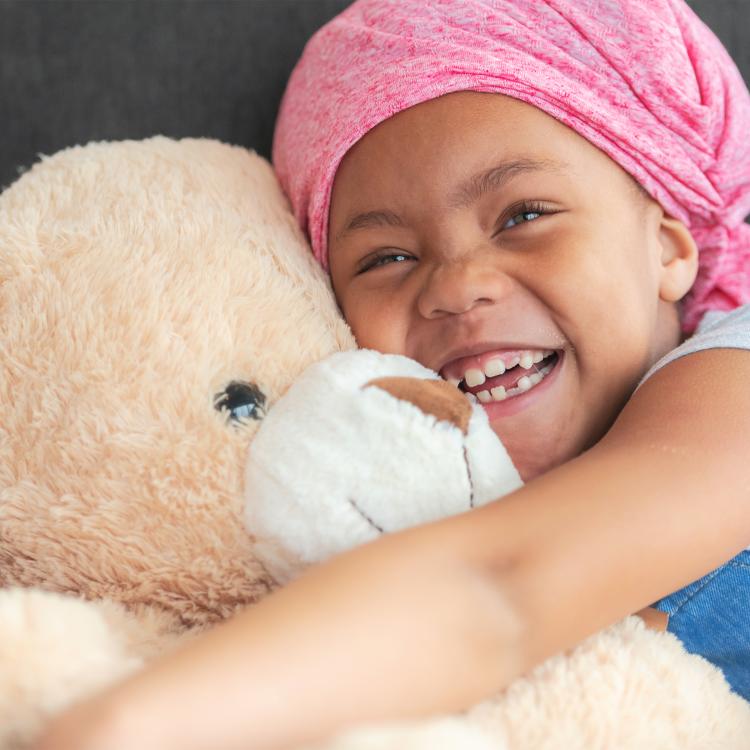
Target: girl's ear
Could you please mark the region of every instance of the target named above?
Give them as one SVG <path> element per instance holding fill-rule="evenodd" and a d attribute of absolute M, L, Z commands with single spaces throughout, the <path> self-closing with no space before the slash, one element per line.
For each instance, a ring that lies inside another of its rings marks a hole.
<path fill-rule="evenodd" d="M 659 291 L 661 300 L 668 302 L 677 302 L 689 291 L 695 280 L 698 269 L 698 248 L 689 230 L 682 221 L 664 215 L 661 220 L 659 231 L 661 249 L 661 271 Z"/>

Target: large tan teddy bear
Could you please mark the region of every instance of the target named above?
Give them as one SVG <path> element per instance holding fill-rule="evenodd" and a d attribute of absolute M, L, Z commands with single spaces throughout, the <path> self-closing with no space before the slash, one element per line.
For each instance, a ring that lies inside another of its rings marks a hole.
<path fill-rule="evenodd" d="M 404 358 L 357 352 L 323 275 L 311 259 L 267 162 L 246 151 L 207 140 L 90 144 L 42 161 L 0 197 L 0 750 L 27 749 L 51 716 L 261 597 L 318 560 L 379 535 L 486 503 L 519 485 L 518 476 L 480 408 L 429 371 Z M 654 748 L 739 750 L 750 746 L 750 710 L 708 662 L 686 654 L 672 636 L 647 630 L 631 617 L 565 655 L 558 656 L 465 716 L 352 732 L 323 746 L 338 750 Z"/>

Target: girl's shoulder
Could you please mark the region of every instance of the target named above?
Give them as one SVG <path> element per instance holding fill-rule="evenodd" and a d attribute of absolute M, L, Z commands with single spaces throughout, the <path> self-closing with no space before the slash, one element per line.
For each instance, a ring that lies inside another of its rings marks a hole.
<path fill-rule="evenodd" d="M 656 372 L 667 364 L 689 354 L 709 349 L 724 348 L 745 349 L 750 350 L 750 303 L 728 311 L 710 311 L 705 314 L 694 334 L 662 358 L 651 368 L 640 382 L 639 386 Z"/>

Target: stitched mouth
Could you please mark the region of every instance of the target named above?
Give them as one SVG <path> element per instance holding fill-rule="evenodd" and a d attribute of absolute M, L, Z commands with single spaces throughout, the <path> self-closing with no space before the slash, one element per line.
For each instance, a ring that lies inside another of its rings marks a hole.
<path fill-rule="evenodd" d="M 374 529 L 380 534 L 384 534 L 385 530 L 380 526 L 373 521 L 358 505 L 354 499 L 348 498 L 349 503 L 360 516 Z"/>

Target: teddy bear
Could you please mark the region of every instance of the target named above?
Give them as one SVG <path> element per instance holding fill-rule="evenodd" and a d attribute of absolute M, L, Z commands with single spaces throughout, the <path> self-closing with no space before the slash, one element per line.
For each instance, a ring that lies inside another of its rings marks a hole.
<path fill-rule="evenodd" d="M 323 274 L 316 266 L 267 162 L 247 150 L 204 139 L 173 140 L 158 137 L 139 142 L 94 143 L 44 158 L 0 196 L 0 716 L 0 749 L 28 749 L 50 717 L 265 596 L 313 563 L 375 536 L 494 501 L 521 481 L 479 406 L 411 360 L 357 351 Z M 406 725 L 365 728 L 324 743 L 329 750 L 448 748 L 515 750 L 554 747 L 742 748 L 750 734 L 750 708 L 729 690 L 719 671 L 698 657 L 688 655 L 671 635 L 647 630 L 637 618 L 631 618 L 550 661 L 465 715 Z M 408 462 L 393 446 L 396 437 L 424 444 L 424 451 Z"/>

